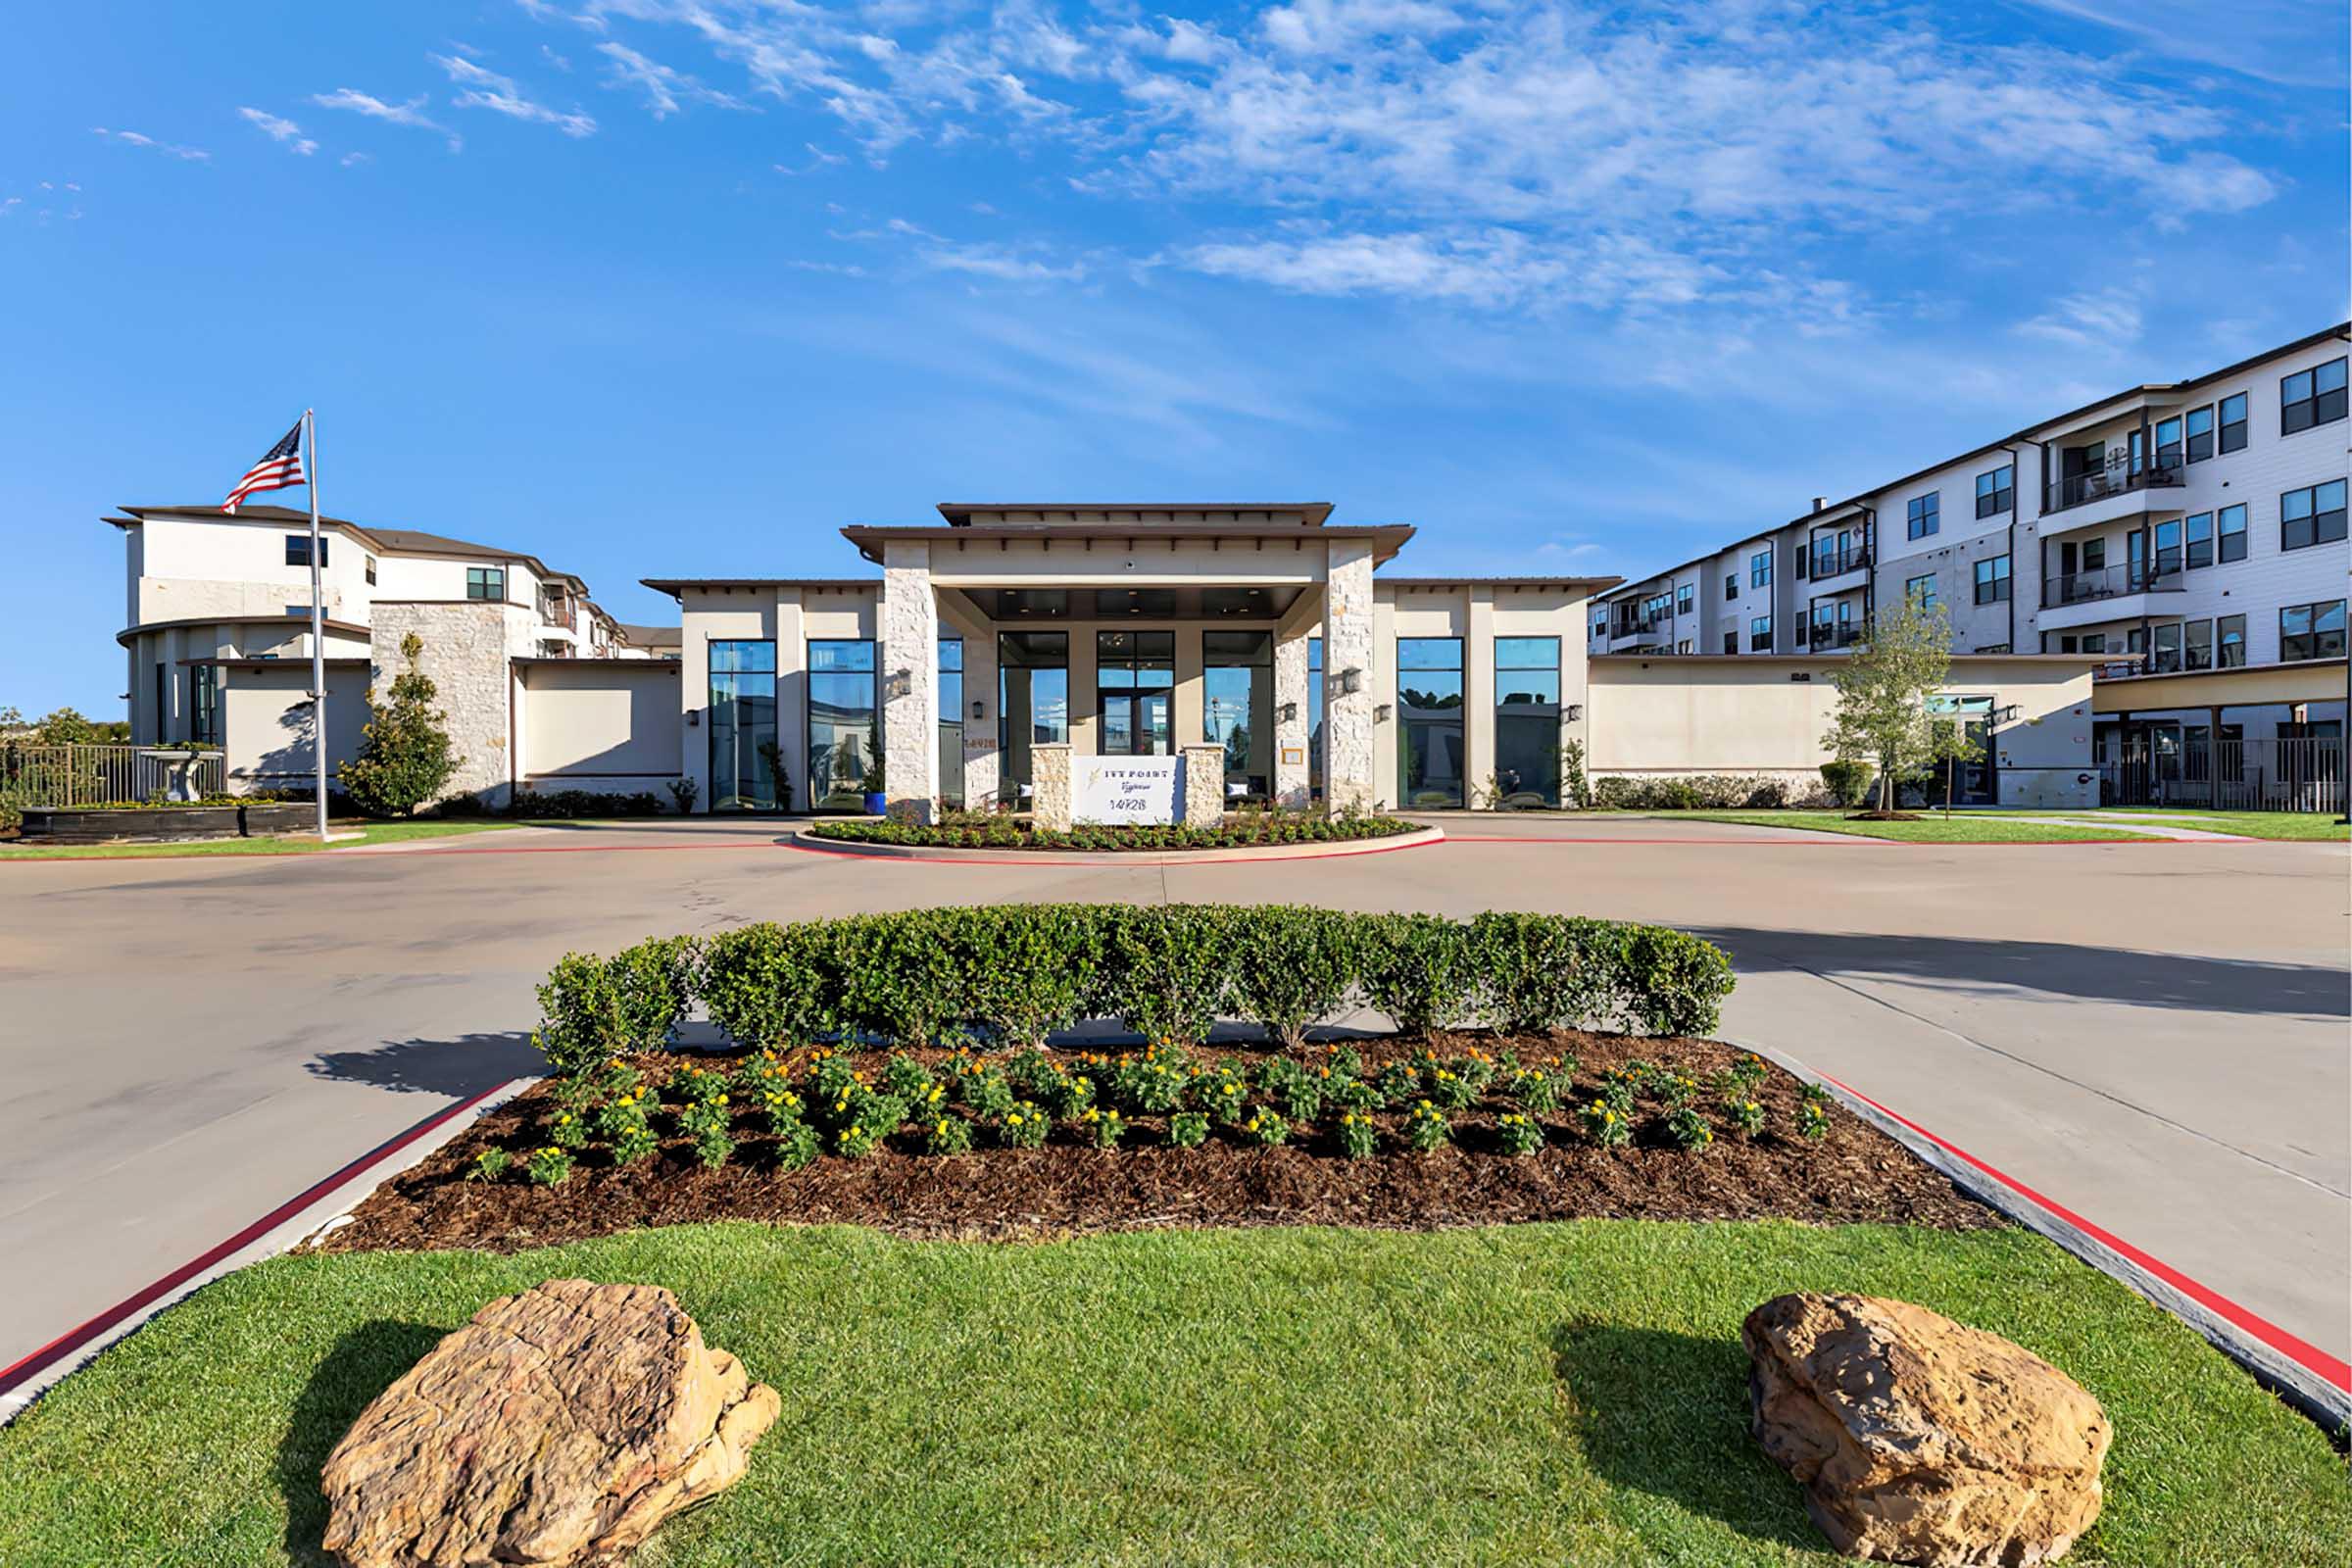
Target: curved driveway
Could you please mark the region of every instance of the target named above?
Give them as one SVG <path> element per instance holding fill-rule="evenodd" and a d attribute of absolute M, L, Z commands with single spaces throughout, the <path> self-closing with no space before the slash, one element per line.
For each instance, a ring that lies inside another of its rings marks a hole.
<path fill-rule="evenodd" d="M 505 831 L 389 853 L 0 864 L 0 1056 L 11 1111 L 0 1159 L 0 1367 L 187 1259 L 371 1146 L 476 1089 L 533 1070 L 534 984 L 565 950 L 609 951 L 648 934 L 855 910 L 1012 900 L 1278 901 L 1454 913 L 1520 907 L 1674 923 L 1725 945 L 1740 969 L 1725 1031 L 1825 1070 L 2335 1355 L 2352 1357 L 2352 1068 L 2347 1057 L 2347 850 L 2330 845 L 2160 843 L 1930 847 L 1673 820 L 1452 817 L 1439 847 L 1329 861 L 1174 866 L 928 865 L 782 848 L 772 825 L 701 821 Z"/>

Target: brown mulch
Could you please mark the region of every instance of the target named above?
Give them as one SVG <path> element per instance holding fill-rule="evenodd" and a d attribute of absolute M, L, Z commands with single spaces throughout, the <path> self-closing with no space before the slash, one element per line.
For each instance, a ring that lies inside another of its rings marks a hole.
<path fill-rule="evenodd" d="M 325 1250 L 477 1249 L 507 1251 L 653 1226 L 727 1219 L 858 1224 L 908 1237 L 984 1239 L 1045 1237 L 1148 1228 L 1319 1224 L 1405 1230 L 1591 1217 L 1702 1220 L 1785 1219 L 1822 1223 L 1891 1223 L 1963 1231 L 2006 1224 L 1889 1138 L 1835 1106 L 1828 1135 L 1810 1142 L 1794 1135 L 1797 1082 L 1775 1067 L 1755 1092 L 1771 1130 L 1751 1143 L 1725 1126 L 1709 1093 L 1697 1102 L 1718 1134 L 1711 1147 L 1688 1152 L 1665 1141 L 1658 1108 L 1645 1102 L 1636 1144 L 1604 1151 L 1575 1131 L 1568 1109 L 1544 1114 L 1547 1145 L 1526 1157 L 1504 1156 L 1494 1142 L 1495 1098 L 1455 1117 L 1455 1146 L 1423 1155 L 1403 1149 L 1400 1112 L 1381 1112 L 1382 1153 L 1347 1159 L 1324 1125 L 1279 1149 L 1255 1148 L 1221 1127 L 1198 1150 L 1166 1147 L 1163 1118 L 1136 1116 L 1121 1150 L 1097 1151 L 1063 1128 L 1035 1152 L 979 1146 L 971 1155 L 931 1156 L 906 1132 L 861 1161 L 827 1154 L 802 1171 L 780 1172 L 761 1123 L 742 1117 L 734 1158 L 718 1169 L 703 1169 L 678 1139 L 636 1167 L 614 1167 L 600 1150 L 583 1151 L 572 1178 L 556 1189 L 526 1184 L 518 1162 L 556 1107 L 543 1084 L 480 1118 L 460 1138 L 377 1190 L 318 1245 Z M 1469 1044 L 1533 1062 L 1557 1054 L 1578 1058 L 1576 1102 L 1588 1099 L 1600 1072 L 1636 1057 L 1678 1067 L 1704 1081 L 1740 1054 L 1717 1042 L 1565 1033 L 1541 1039 L 1457 1036 L 1431 1042 L 1443 1055 Z M 496 1183 L 465 1180 L 477 1151 L 493 1145 L 516 1152 L 516 1166 Z M 1352 1041 L 1371 1069 L 1420 1048 L 1414 1040 Z M 655 1086 L 685 1061 L 710 1065 L 726 1058 L 656 1055 L 638 1062 Z M 1209 1050 L 1200 1054 L 1258 1058 L 1259 1052 Z M 858 1063 L 879 1073 L 885 1053 Z"/>

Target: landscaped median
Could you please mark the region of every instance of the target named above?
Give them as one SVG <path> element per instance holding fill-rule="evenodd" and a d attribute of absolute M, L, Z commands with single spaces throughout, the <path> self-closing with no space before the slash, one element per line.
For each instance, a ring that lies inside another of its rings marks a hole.
<path fill-rule="evenodd" d="M 1238 850 L 1298 846 L 1361 844 L 1376 840 L 1441 836 L 1423 825 L 1389 816 L 1348 813 L 1326 815 L 1296 811 L 1252 811 L 1230 814 L 1214 827 L 1180 824 L 1083 825 L 1061 830 L 1036 828 L 1029 819 L 1000 812 L 953 812 L 934 823 L 861 819 L 819 821 L 802 831 L 808 838 L 845 844 L 911 849 L 1110 853 Z"/>
<path fill-rule="evenodd" d="M 366 1405 L 490 1298 L 559 1277 L 660 1285 L 783 1403 L 734 1492 L 662 1527 L 648 1559 L 678 1565 L 760 1561 L 1780 1564 L 1830 1560 L 1795 1484 L 1751 1440 L 1741 1318 L 1791 1290 L 1890 1296 L 2013 1340 L 2083 1385 L 2113 1424 L 2102 1513 L 2077 1557 L 2138 1565 L 2333 1562 L 2352 1516 L 2329 1444 L 2175 1320 L 1963 1196 L 1902 1148 L 1766 1062 L 1707 1040 L 1733 977 L 1721 951 L 1674 930 L 1570 917 L 1363 915 L 1292 907 L 1039 906 L 925 910 L 651 940 L 612 956 L 567 956 L 541 990 L 549 1079 L 371 1197 L 316 1249 L 229 1276 L 68 1379 L 0 1437 L 0 1563 L 310 1561 L 324 1528 L 319 1467 Z M 683 1053 L 675 1031 L 697 1008 L 731 1039 L 729 1053 Z M 1364 1006 L 1396 1022 L 1388 1033 L 1314 1027 Z M 1126 1043 L 1074 1043 L 1080 1020 L 1124 1024 Z"/>

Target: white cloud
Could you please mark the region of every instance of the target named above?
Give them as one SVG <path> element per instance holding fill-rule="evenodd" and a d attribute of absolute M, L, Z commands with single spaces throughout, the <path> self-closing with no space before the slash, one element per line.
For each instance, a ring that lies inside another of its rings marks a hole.
<path fill-rule="evenodd" d="M 2138 340 L 2142 329 L 2142 309 L 2137 299 L 2122 289 L 2109 289 L 2093 293 L 2070 295 L 2058 301 L 2052 310 L 2018 325 L 2016 332 L 2081 348 L 2118 349 L 2131 346 Z"/>
<path fill-rule="evenodd" d="M 205 150 L 193 147 L 165 143 L 138 132 L 98 126 L 92 132 L 102 138 L 138 148 L 151 149 L 177 160 L 191 162 L 209 162 L 211 155 Z"/>
<path fill-rule="evenodd" d="M 423 111 L 428 99 L 424 94 L 397 105 L 345 86 L 330 93 L 313 95 L 311 101 L 320 107 L 351 112 L 402 126 L 432 131 L 445 136 L 450 152 L 462 151 L 462 138 L 426 116 Z"/>
<path fill-rule="evenodd" d="M 740 99 L 703 84 L 698 78 L 657 61 L 624 44 L 608 40 L 597 45 L 597 50 L 608 58 L 611 86 L 634 86 L 642 92 L 655 119 L 660 120 L 679 111 L 682 101 L 732 109 L 748 108 Z"/>
<path fill-rule="evenodd" d="M 598 126 L 594 119 L 581 111 L 561 112 L 527 98 L 514 79 L 488 70 L 460 55 L 430 57 L 462 90 L 452 101 L 460 108 L 482 108 L 519 121 L 553 125 L 571 138 L 584 138 L 593 134 Z"/>
<path fill-rule="evenodd" d="M 345 154 L 338 162 L 340 167 L 347 168 L 358 167 L 372 162 L 371 156 L 365 152 L 356 151 Z"/>
<path fill-rule="evenodd" d="M 318 142 L 304 136 L 298 123 L 256 108 L 239 107 L 238 114 L 276 142 L 286 146 L 296 155 L 308 157 L 318 152 Z"/>
<path fill-rule="evenodd" d="M 2180 59 L 2201 68 L 2219 67 L 2280 85 L 2323 88 L 2340 94 L 2346 78 L 2344 12 L 2336 0 L 2233 0 L 2224 22 L 2204 0 L 2027 0 L 2049 11 L 2101 24 L 2123 33 L 2143 49 Z"/>

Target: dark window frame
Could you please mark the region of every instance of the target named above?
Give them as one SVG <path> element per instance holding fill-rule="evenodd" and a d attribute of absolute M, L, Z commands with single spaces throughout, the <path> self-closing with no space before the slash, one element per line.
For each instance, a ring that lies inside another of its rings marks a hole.
<path fill-rule="evenodd" d="M 1769 588 L 1773 582 L 1773 552 L 1769 547 L 1750 556 L 1748 566 L 1749 587 L 1754 588 Z"/>
<path fill-rule="evenodd" d="M 2218 564 L 2247 560 L 2248 540 L 2248 507 L 2240 503 L 2218 509 L 2215 514 L 2216 557 Z"/>
<path fill-rule="evenodd" d="M 2217 404 L 2217 455 L 2225 455 L 2243 450 L 2247 444 L 2247 426 L 2248 393 L 2241 392 L 2224 396 Z M 2230 417 L 2234 404 L 2235 418 Z"/>
<path fill-rule="evenodd" d="M 1936 589 L 1936 573 L 1931 572 L 1923 575 L 1906 579 L 1904 586 L 1904 595 L 1923 611 L 1935 609 L 1940 602 Z"/>
<path fill-rule="evenodd" d="M 1939 491 L 1931 491 L 1906 502 L 1906 522 L 1907 538 L 1912 541 L 1939 534 L 1940 520 Z"/>
<path fill-rule="evenodd" d="M 2184 569 L 2198 569 L 2215 564 L 2215 546 L 2213 530 L 2213 516 L 2211 513 L 2200 513 L 2187 515 L 2181 520 Z"/>
<path fill-rule="evenodd" d="M 2217 668 L 2242 667 L 2247 663 L 2246 615 L 2241 613 L 2217 616 L 2215 620 L 2215 652 Z"/>
<path fill-rule="evenodd" d="M 1977 474 L 1976 516 L 1981 519 L 2012 511 L 2014 506 L 2014 463 Z M 1994 481 L 1988 490 L 1986 480 Z"/>
<path fill-rule="evenodd" d="M 2280 436 L 2286 436 L 2344 419 L 2347 416 L 2347 356 L 2340 357 L 2280 377 Z M 2301 397 L 2289 396 L 2298 381 L 2304 383 Z"/>
<path fill-rule="evenodd" d="M 2279 659 L 2280 663 L 2330 660 L 2344 657 L 2346 649 L 2346 601 L 2340 598 L 2278 608 Z M 2305 629 L 2297 633 L 2288 631 L 2289 616 L 2302 615 Z M 2320 623 L 2332 611 L 2335 624 L 2330 628 Z M 2307 646 L 2299 649 L 2290 647 L 2290 638 Z"/>
<path fill-rule="evenodd" d="M 2182 416 L 2185 432 L 2183 447 L 2185 464 L 2193 464 L 2210 460 L 2215 454 L 2215 406 L 2208 404 L 2186 411 Z"/>
<path fill-rule="evenodd" d="M 2301 487 L 2281 494 L 2279 500 L 2280 529 L 2280 551 L 2284 553 L 2346 540 L 2346 479 L 2337 479 Z M 2308 497 L 2307 509 L 2299 519 L 2288 517 L 2288 502 L 2301 497 Z M 2299 521 L 2306 525 L 2305 536 L 2297 540 L 2291 525 Z M 2333 504 L 2323 509 L 2323 500 Z"/>
<path fill-rule="evenodd" d="M 2009 555 L 1981 559 L 1973 564 L 1974 601 L 1978 606 L 2008 601 L 2011 596 L 2012 561 Z"/>
<path fill-rule="evenodd" d="M 470 566 L 466 568 L 466 598 L 470 601 L 506 603 L 508 587 L 506 566 Z"/>
<path fill-rule="evenodd" d="M 1774 645 L 1774 615 L 1768 614 L 1749 618 L 1749 651 L 1770 653 Z"/>
<path fill-rule="evenodd" d="M 310 539 L 308 533 L 289 533 L 284 536 L 284 564 L 307 567 L 310 564 Z M 323 533 L 319 537 L 318 564 L 321 570 L 327 569 L 331 560 L 331 537 Z"/>

